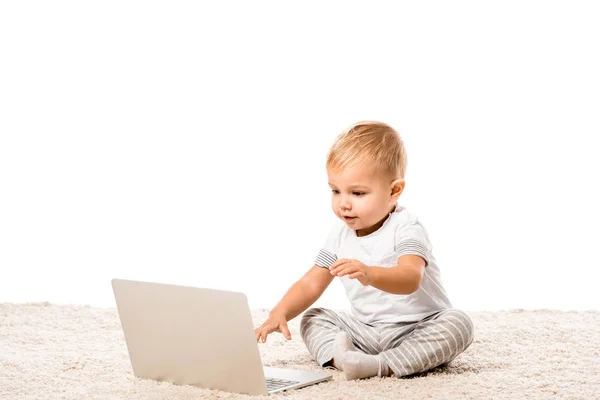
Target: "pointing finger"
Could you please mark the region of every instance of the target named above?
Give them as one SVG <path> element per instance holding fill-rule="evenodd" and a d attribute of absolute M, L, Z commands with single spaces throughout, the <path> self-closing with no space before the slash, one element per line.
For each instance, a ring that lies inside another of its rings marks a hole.
<path fill-rule="evenodd" d="M 280 329 L 283 334 L 287 340 L 291 340 L 291 335 L 287 326 L 287 324 L 283 323 L 280 325 Z"/>

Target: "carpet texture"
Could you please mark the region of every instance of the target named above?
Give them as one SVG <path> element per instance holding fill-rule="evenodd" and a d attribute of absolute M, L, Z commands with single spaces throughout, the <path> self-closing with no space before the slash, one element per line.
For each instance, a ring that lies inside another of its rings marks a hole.
<path fill-rule="evenodd" d="M 446 367 L 408 378 L 376 378 L 358 381 L 346 381 L 341 372 L 333 371 L 334 379 L 329 382 L 275 395 L 255 397 L 139 379 L 132 375 L 127 350 L 116 309 L 104 309 L 81 306 L 63 306 L 44 303 L 30 304 L 0 304 L 0 399 L 273 399 L 524 399 L 600 399 L 600 311 L 564 312 L 548 310 L 470 313 L 475 325 L 475 339 L 471 347 Z M 259 349 L 265 365 L 310 370 L 318 370 L 302 343 L 298 331 L 299 317 L 290 323 L 293 340 L 289 343 L 279 334 L 272 335 Z M 265 319 L 267 310 L 255 310 L 252 315 L 257 325 Z"/>

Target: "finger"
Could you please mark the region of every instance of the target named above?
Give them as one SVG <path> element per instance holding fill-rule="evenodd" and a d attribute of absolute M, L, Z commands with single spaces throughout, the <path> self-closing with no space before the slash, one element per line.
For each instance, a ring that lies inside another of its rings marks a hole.
<path fill-rule="evenodd" d="M 281 331 L 287 340 L 291 340 L 291 335 L 288 328 L 286 323 L 282 323 L 279 327 Z"/>
<path fill-rule="evenodd" d="M 356 272 L 351 274 L 350 274 L 349 278 L 352 279 L 360 278 L 361 277 L 365 277 L 365 274 L 361 272 Z"/>
<path fill-rule="evenodd" d="M 340 277 L 344 276 L 348 274 L 353 273 L 357 271 L 357 267 L 351 265 L 347 265 L 343 267 L 338 271 L 337 271 L 336 275 Z"/>
<path fill-rule="evenodd" d="M 347 261 L 343 260 L 342 261 L 344 262 L 340 263 L 334 267 L 332 265 L 332 268 L 330 270 L 331 274 L 335 276 L 336 275 L 340 272 L 339 271 L 343 269 L 347 265 Z"/>
<path fill-rule="evenodd" d="M 332 264 L 332 266 L 328 269 L 332 270 L 347 262 L 349 260 L 347 259 L 340 259 L 338 260 Z"/>
<path fill-rule="evenodd" d="M 261 339 L 262 343 L 265 343 L 268 335 L 266 328 L 261 334 Z"/>
<path fill-rule="evenodd" d="M 343 270 L 344 272 L 345 267 L 343 266 L 338 266 L 337 268 L 331 271 L 332 275 L 336 276 L 340 276 L 340 272 L 341 274 Z"/>

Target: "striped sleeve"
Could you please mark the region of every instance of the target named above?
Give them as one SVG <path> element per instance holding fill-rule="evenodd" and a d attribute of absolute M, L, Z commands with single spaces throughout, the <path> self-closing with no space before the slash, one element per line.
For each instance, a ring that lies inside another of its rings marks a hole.
<path fill-rule="evenodd" d="M 319 266 L 319 267 L 328 268 L 332 266 L 337 260 L 337 256 L 333 253 L 327 250 L 322 248 L 319 252 L 315 262 L 315 264 Z"/>
<path fill-rule="evenodd" d="M 401 227 L 396 231 L 395 244 L 395 251 L 398 257 L 405 255 L 416 255 L 420 257 L 425 261 L 427 266 L 430 262 L 432 248 L 426 231 L 420 223 L 416 222 L 407 226 Z"/>
<path fill-rule="evenodd" d="M 331 229 L 325 242 L 319 252 L 314 263 L 318 266 L 324 268 L 329 268 L 338 260 L 337 253 L 338 249 L 340 240 L 340 234 L 341 234 L 339 226 L 334 225 Z"/>

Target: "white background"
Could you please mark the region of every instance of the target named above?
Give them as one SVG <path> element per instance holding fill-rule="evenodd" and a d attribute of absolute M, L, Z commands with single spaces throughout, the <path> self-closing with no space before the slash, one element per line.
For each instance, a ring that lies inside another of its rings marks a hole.
<path fill-rule="evenodd" d="M 117 277 L 244 291 L 252 307 L 273 307 L 291 284 L 310 268 L 333 220 L 324 165 L 326 152 L 339 132 L 360 119 L 379 119 L 392 125 L 403 135 L 409 155 L 407 186 L 400 202 L 418 215 L 428 230 L 453 305 L 470 311 L 518 308 L 598 309 L 600 196 L 597 189 L 600 166 L 597 143 L 600 132 L 600 9 L 596 2 L 549 1 L 364 3 L 298 2 L 201 2 L 55 1 L 51 2 L 2 2 L 0 13 L 0 302 L 44 301 L 113 307 L 110 278 Z M 341 283 L 335 281 L 318 303 L 335 309 L 347 306 Z"/>

